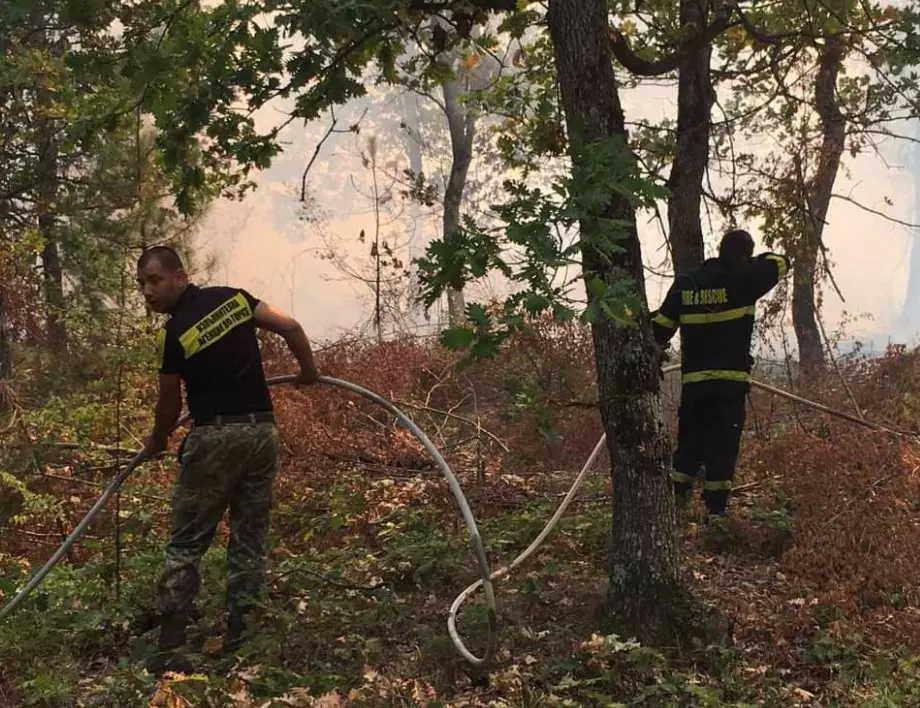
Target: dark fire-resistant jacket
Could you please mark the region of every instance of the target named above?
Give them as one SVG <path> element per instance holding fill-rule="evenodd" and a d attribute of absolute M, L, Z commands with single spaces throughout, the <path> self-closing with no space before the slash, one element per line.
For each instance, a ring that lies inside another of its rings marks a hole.
<path fill-rule="evenodd" d="M 681 331 L 682 379 L 684 390 L 707 395 L 717 395 L 748 391 L 753 360 L 750 352 L 755 316 L 755 303 L 786 277 L 790 264 L 786 256 L 765 252 L 741 265 L 728 268 L 717 258 L 708 259 L 698 268 L 676 278 L 659 310 L 651 314 L 656 341 L 662 346 L 667 344 L 679 327 Z"/>

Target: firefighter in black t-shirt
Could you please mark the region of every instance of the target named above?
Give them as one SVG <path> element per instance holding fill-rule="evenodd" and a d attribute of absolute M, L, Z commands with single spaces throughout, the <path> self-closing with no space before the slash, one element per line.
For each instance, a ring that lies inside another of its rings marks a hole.
<path fill-rule="evenodd" d="M 785 277 L 791 264 L 785 256 L 767 252 L 753 258 L 754 239 L 745 230 L 732 230 L 723 237 L 717 258 L 707 259 L 699 268 L 677 277 L 659 310 L 651 315 L 657 343 L 664 347 L 679 327 L 681 331 L 682 387 L 678 418 L 678 440 L 673 459 L 672 477 L 679 500 L 685 503 L 696 475 L 705 467 L 703 498 L 710 514 L 719 515 L 727 508 L 745 417 L 745 402 L 753 360 L 750 351 L 755 317 L 755 304 Z"/>
<path fill-rule="evenodd" d="M 190 672 L 193 668 L 180 653 L 199 583 L 198 563 L 212 542 L 219 521 L 229 507 L 230 538 L 227 556 L 227 599 L 228 619 L 222 654 L 233 653 L 241 644 L 247 611 L 263 586 L 264 546 L 268 530 L 271 493 L 277 458 L 277 432 L 256 335 L 256 327 L 281 334 L 301 366 L 297 384 L 312 384 L 319 378 L 309 342 L 299 323 L 241 289 L 227 287 L 200 287 L 190 284 L 180 258 L 171 247 L 155 247 L 143 252 L 137 267 L 138 282 L 151 309 L 171 316 L 158 335 L 159 389 L 154 428 L 144 447 L 149 456 L 163 451 L 182 408 L 180 381 L 184 382 L 192 429 L 180 447 L 180 468 L 172 504 L 171 532 L 166 550 L 165 566 L 158 589 L 157 610 L 161 625 L 158 652 L 147 666 L 158 675 L 166 671 Z"/>

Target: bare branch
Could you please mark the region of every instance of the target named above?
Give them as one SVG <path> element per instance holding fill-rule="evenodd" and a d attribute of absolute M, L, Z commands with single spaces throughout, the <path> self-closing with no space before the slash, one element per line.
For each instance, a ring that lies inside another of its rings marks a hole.
<path fill-rule="evenodd" d="M 823 269 L 828 278 L 828 279 L 842 303 L 846 302 L 845 298 L 833 274 L 829 259 L 829 252 L 822 240 L 819 244 L 821 257 L 823 262 Z"/>
<path fill-rule="evenodd" d="M 832 197 L 848 202 L 867 212 L 880 217 L 890 222 L 912 229 L 916 229 L 920 228 L 920 224 L 908 222 L 889 215 L 881 211 L 871 208 L 848 196 L 840 194 L 834 193 Z"/>
<path fill-rule="evenodd" d="M 340 134 L 351 132 L 354 126 L 358 126 L 368 112 L 367 107 L 353 127 L 346 130 L 336 130 L 336 126 L 338 122 L 333 108 L 331 108 L 330 113 L 332 121 L 328 129 L 316 146 L 312 156 L 304 170 L 301 181 L 301 187 L 300 202 L 306 202 L 306 183 L 308 174 L 316 160 L 323 146 L 330 136 L 335 133 Z"/>
<path fill-rule="evenodd" d="M 494 434 L 484 428 L 476 421 L 464 416 L 455 413 L 451 411 L 446 411 L 428 406 L 416 404 L 406 401 L 394 401 L 395 405 L 411 408 L 450 417 L 475 427 L 484 434 L 496 442 L 506 453 L 510 451 L 505 443 Z"/>
<path fill-rule="evenodd" d="M 714 22 L 693 36 L 672 53 L 655 61 L 649 61 L 640 57 L 633 52 L 624 36 L 615 29 L 611 28 L 611 47 L 614 55 L 621 65 L 635 75 L 649 77 L 662 75 L 676 70 L 688 55 L 711 43 L 718 36 L 732 25 L 730 21 L 733 7 L 726 7 L 716 15 Z"/>
<path fill-rule="evenodd" d="M 443 102 L 429 90 L 419 87 L 411 89 L 416 93 L 421 96 L 430 100 L 447 116 L 447 108 Z"/>

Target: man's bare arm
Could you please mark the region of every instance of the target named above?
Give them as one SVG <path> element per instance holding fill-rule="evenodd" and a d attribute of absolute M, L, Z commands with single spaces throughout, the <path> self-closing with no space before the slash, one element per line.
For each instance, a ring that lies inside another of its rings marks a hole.
<path fill-rule="evenodd" d="M 290 350 L 297 360 L 301 370 L 298 382 L 306 384 L 315 383 L 319 376 L 312 350 L 308 339 L 301 325 L 291 316 L 263 302 L 259 302 L 254 312 L 255 323 L 259 328 L 279 334 L 284 338 Z"/>
<path fill-rule="evenodd" d="M 145 446 L 148 457 L 159 453 L 165 450 L 171 433 L 180 415 L 182 406 L 180 378 L 179 374 L 160 374 L 158 399 L 155 410 L 155 421 L 153 431 L 149 437 Z"/>

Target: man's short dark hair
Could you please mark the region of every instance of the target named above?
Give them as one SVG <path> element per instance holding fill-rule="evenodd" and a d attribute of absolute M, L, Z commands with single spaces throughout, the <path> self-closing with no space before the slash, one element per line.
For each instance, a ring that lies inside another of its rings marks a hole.
<path fill-rule="evenodd" d="M 719 247 L 719 258 L 729 263 L 738 263 L 748 258 L 752 257 L 754 249 L 754 241 L 749 232 L 739 229 L 728 231 L 724 236 Z"/>
<path fill-rule="evenodd" d="M 165 269 L 173 272 L 184 268 L 181 258 L 175 250 L 171 247 L 161 245 L 152 247 L 147 249 L 143 252 L 138 260 L 137 267 L 139 270 L 145 267 L 154 259 Z"/>

